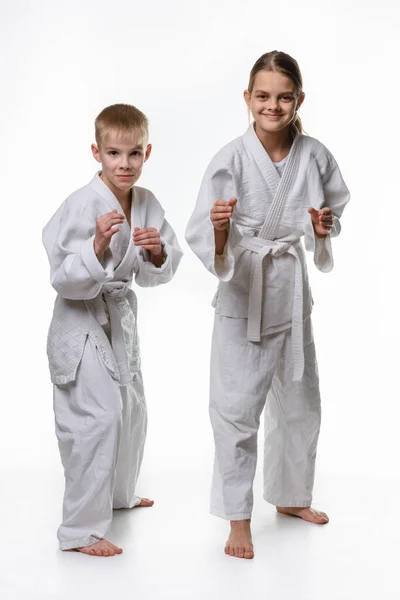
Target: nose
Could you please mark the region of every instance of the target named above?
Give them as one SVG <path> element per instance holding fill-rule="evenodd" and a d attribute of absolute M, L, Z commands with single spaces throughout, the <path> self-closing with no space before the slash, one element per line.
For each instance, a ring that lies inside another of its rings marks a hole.
<path fill-rule="evenodd" d="M 129 169 L 130 163 L 129 165 L 129 160 L 128 156 L 124 155 L 122 155 L 121 160 L 121 168 L 126 169 L 124 170 Z"/>
<path fill-rule="evenodd" d="M 272 112 L 278 111 L 279 109 L 279 105 L 278 98 L 276 97 L 270 96 L 268 105 L 268 109 Z"/>

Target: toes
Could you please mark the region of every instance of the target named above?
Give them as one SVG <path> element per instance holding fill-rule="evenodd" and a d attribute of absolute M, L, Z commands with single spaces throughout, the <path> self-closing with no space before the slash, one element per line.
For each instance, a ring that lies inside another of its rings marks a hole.
<path fill-rule="evenodd" d="M 316 518 L 316 522 L 319 524 L 324 524 L 329 522 L 329 518 L 327 514 L 321 511 L 313 511 L 314 514 Z"/>
<path fill-rule="evenodd" d="M 107 541 L 107 548 L 113 552 L 113 554 L 118 554 L 122 553 L 122 549 L 111 542 Z"/>
<path fill-rule="evenodd" d="M 247 559 L 253 559 L 254 557 L 254 552 L 252 551 L 245 551 L 244 554 L 244 558 Z"/>
<path fill-rule="evenodd" d="M 137 507 L 150 507 L 154 505 L 154 501 L 147 498 L 141 498 L 141 500 Z"/>
<path fill-rule="evenodd" d="M 329 520 L 327 516 L 326 515 L 324 516 L 319 517 L 319 523 L 329 523 Z"/>
<path fill-rule="evenodd" d="M 112 542 L 108 542 L 108 547 L 113 550 L 114 550 L 114 551 L 118 549 L 118 547 L 114 544 Z"/>
<path fill-rule="evenodd" d="M 320 516 L 313 518 L 313 522 L 317 524 L 325 524 L 329 521 L 327 519 L 321 516 Z"/>
<path fill-rule="evenodd" d="M 95 555 L 94 549 L 88 548 L 80 548 L 76 550 L 78 551 L 85 554 L 90 555 Z"/>
<path fill-rule="evenodd" d="M 87 547 L 77 548 L 76 550 L 80 552 L 88 555 L 95 556 L 107 557 L 122 553 L 122 549 L 116 546 L 107 540 L 103 540 L 99 542 L 92 546 Z"/>
<path fill-rule="evenodd" d="M 320 513 L 321 515 L 326 521 L 327 523 L 329 520 L 329 518 L 327 514 L 323 512 Z"/>
<path fill-rule="evenodd" d="M 240 557 L 240 554 L 244 554 L 244 549 L 237 546 L 235 546 L 234 549 L 234 556 L 236 557 Z"/>

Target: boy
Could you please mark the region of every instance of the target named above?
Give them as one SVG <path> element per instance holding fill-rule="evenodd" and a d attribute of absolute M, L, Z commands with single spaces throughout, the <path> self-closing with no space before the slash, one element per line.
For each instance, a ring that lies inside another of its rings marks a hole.
<path fill-rule="evenodd" d="M 61 550 L 76 550 L 90 555 L 107 556 L 118 554 L 123 550 L 104 538 L 111 522 L 113 509 L 151 506 L 153 501 L 135 496 L 135 487 L 141 464 L 146 433 L 147 417 L 143 388 L 137 332 L 137 299 L 130 287 L 134 275 L 137 284 L 144 287 L 155 286 L 171 280 L 183 255 L 174 232 L 164 217 L 164 211 L 152 193 L 135 185 L 151 152 L 148 142 L 148 122 L 146 116 L 133 106 L 118 104 L 105 108 L 95 121 L 96 144 L 91 145 L 94 157 L 103 167 L 91 182 L 67 198 L 43 230 L 43 240 L 51 266 L 51 282 L 58 294 L 48 336 L 48 353 L 51 377 L 54 387 L 54 406 L 57 437 L 66 479 L 62 524 L 57 532 Z"/>

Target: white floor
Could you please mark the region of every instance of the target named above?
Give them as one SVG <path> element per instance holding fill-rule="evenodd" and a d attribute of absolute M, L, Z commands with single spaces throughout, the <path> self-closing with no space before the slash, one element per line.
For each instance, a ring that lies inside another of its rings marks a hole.
<path fill-rule="evenodd" d="M 313 526 L 291 518 L 276 515 L 273 509 L 258 499 L 253 524 L 256 557 L 252 562 L 227 557 L 221 552 L 227 529 L 224 522 L 207 515 L 207 479 L 200 469 L 183 462 L 179 471 L 148 464 L 141 488 L 150 490 L 157 502 L 153 509 L 117 513 L 109 537 L 124 547 L 124 555 L 108 559 L 99 559 L 56 550 L 55 530 L 58 522 L 61 481 L 56 469 L 46 463 L 40 470 L 20 470 L 3 517 L 1 555 L 1 599 L 6 600 L 28 599 L 113 598 L 167 599 L 269 598 L 308 600 L 371 598 L 398 599 L 400 592 L 398 577 L 398 537 L 396 521 L 400 499 L 400 488 L 389 481 L 347 479 L 319 474 L 316 506 L 329 509 L 331 523 L 324 527 Z M 40 493 L 33 493 L 40 486 Z"/>
<path fill-rule="evenodd" d="M 0 505 L 2 542 L 0 546 L 0 600 L 130 599 L 135 600 L 237 600 L 248 599 L 294 600 L 399 600 L 400 525 L 398 518 L 400 495 L 396 353 L 375 352 L 362 338 L 362 322 L 331 324 L 327 335 L 325 325 L 329 312 L 316 311 L 314 317 L 323 396 L 323 425 L 319 444 L 314 506 L 327 511 L 332 521 L 326 526 L 316 526 L 278 514 L 262 500 L 261 459 L 255 483 L 255 506 L 253 524 L 256 559 L 247 561 L 224 556 L 223 549 L 228 530 L 226 523 L 207 514 L 213 449 L 207 409 L 209 349 L 212 321 L 208 290 L 192 293 L 173 285 L 160 289 L 140 290 L 140 330 L 146 392 L 149 412 L 149 432 L 138 493 L 156 499 L 154 508 L 117 512 L 108 537 L 125 548 L 122 556 L 105 559 L 58 551 L 56 530 L 60 520 L 63 478 L 54 432 L 51 398 L 44 344 L 51 306 L 43 309 L 23 350 L 36 359 L 21 374 L 16 357 L 22 353 L 18 337 L 10 334 L 10 379 L 14 385 L 2 394 L 2 412 L 0 422 Z M 375 348 L 389 348 L 388 329 L 375 334 Z M 179 323 L 174 340 L 164 346 L 172 327 L 165 314 Z M 344 330 L 347 334 L 347 344 L 341 343 Z M 322 292 L 316 285 L 316 297 Z"/>
<path fill-rule="evenodd" d="M 13 457 L 2 455 L 0 467 L 1 480 L 8 482 L 2 491 L 2 543 L 0 547 L 0 596 L 2 600 L 51 600 L 127 598 L 146 600 L 181 599 L 200 600 L 255 598 L 314 600 L 374 599 L 399 600 L 400 586 L 398 578 L 399 540 L 398 507 L 400 503 L 400 482 L 388 479 L 380 480 L 376 477 L 339 476 L 325 471 L 319 464 L 315 494 L 315 506 L 328 511 L 332 521 L 327 526 L 315 526 L 296 519 L 279 515 L 261 497 L 261 472 L 256 477 L 256 501 L 253 523 L 256 556 L 253 562 L 226 557 L 222 551 L 227 532 L 227 523 L 208 515 L 208 493 L 212 450 L 207 427 L 201 421 L 195 435 L 204 435 L 205 450 L 198 452 L 193 444 L 179 450 L 176 437 L 169 445 L 164 431 L 164 446 L 156 445 L 157 417 L 150 430 L 148 449 L 138 492 L 156 499 L 154 508 L 116 512 L 109 538 L 124 547 L 124 555 L 112 558 L 94 558 L 74 553 L 62 553 L 58 550 L 55 534 L 59 519 L 63 481 L 55 444 L 50 429 L 43 433 L 40 443 L 42 455 L 38 457 L 35 448 L 29 449 L 20 438 L 20 452 Z M 47 426 L 50 422 L 43 412 L 43 419 Z"/>

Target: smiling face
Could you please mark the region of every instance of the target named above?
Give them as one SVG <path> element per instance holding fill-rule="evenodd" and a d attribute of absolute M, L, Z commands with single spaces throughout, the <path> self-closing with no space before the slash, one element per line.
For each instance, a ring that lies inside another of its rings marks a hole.
<path fill-rule="evenodd" d="M 147 139 L 143 139 L 143 134 L 139 131 L 135 131 L 123 133 L 111 129 L 104 135 L 99 146 L 92 144 L 93 157 L 102 165 L 102 171 L 101 175 L 102 179 L 115 195 L 129 195 L 131 189 L 140 177 L 144 163 L 149 158 L 151 151 L 151 145 L 147 144 Z"/>
<path fill-rule="evenodd" d="M 244 93 L 245 100 L 254 118 L 256 125 L 260 132 L 273 134 L 280 132 L 289 126 L 293 120 L 296 112 L 304 100 L 304 94 L 297 92 L 294 82 L 287 76 L 275 71 L 260 70 L 256 75 L 254 79 L 253 88 L 251 92 L 247 90 Z"/>

